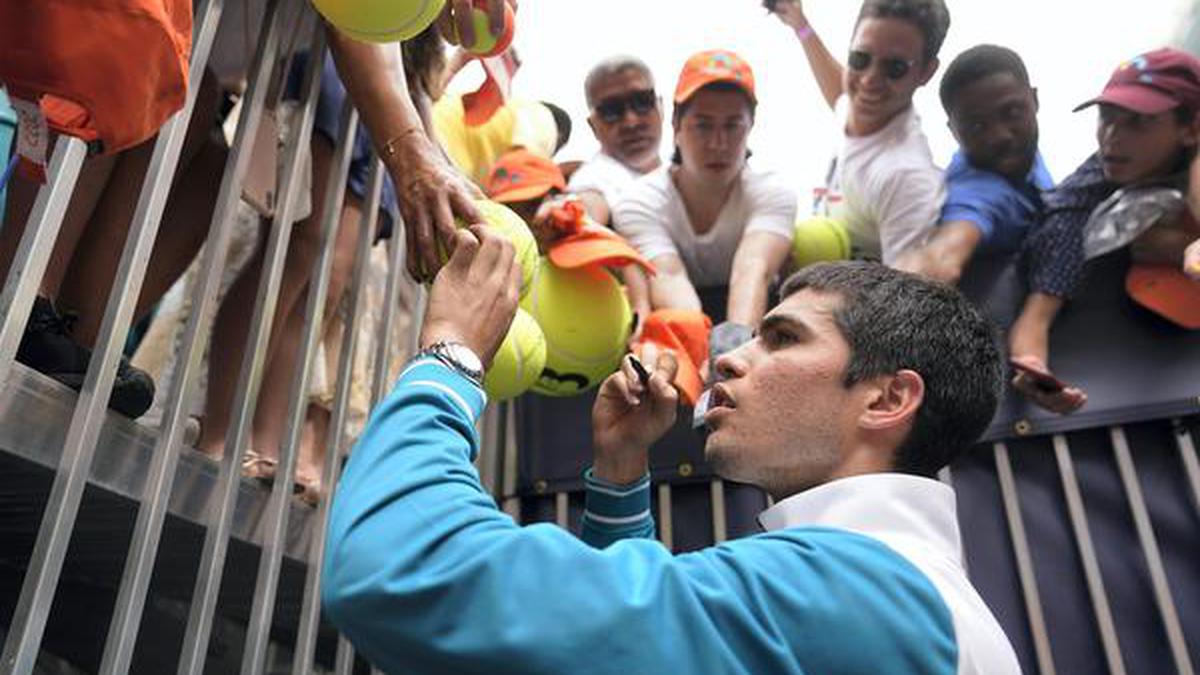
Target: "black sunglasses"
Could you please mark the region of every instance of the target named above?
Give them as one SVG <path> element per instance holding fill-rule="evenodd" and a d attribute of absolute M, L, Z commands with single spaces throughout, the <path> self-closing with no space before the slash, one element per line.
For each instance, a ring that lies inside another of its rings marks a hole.
<path fill-rule="evenodd" d="M 884 76 L 891 81 L 899 80 L 906 76 L 913 67 L 917 64 L 917 60 L 907 60 L 896 58 L 884 58 L 880 59 Z M 850 69 L 857 72 L 863 72 L 869 69 L 875 58 L 871 53 L 859 50 L 851 50 L 848 55 L 847 64 Z"/>
<path fill-rule="evenodd" d="M 623 96 L 610 97 L 600 102 L 593 109 L 605 123 L 615 123 L 623 118 L 627 109 L 632 110 L 636 115 L 641 116 L 647 115 L 657 107 L 657 97 L 654 90 L 639 90 Z"/>

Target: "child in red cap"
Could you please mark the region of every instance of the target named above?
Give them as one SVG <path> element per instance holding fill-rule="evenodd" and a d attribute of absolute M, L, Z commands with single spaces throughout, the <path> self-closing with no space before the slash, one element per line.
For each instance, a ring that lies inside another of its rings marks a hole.
<path fill-rule="evenodd" d="M 1094 211 L 1118 191 L 1155 187 L 1186 189 L 1188 167 L 1194 159 L 1200 125 L 1200 59 L 1178 49 L 1165 48 L 1148 52 L 1118 66 L 1100 95 L 1075 109 L 1099 105 L 1098 151 L 1044 197 L 1044 222 L 1027 240 L 1023 261 L 1029 294 L 1010 335 L 1010 355 L 1017 372 L 1012 385 L 1040 406 L 1059 413 L 1070 413 L 1085 404 L 1087 396 L 1080 388 L 1058 384 L 1049 371 L 1049 331 L 1059 310 L 1081 284 L 1086 259 L 1085 242 Z M 1133 245 L 1136 262 L 1169 262 L 1176 270 L 1183 261 L 1185 247 L 1200 235 L 1194 220 L 1176 210 L 1147 230 L 1150 223 L 1142 223 Z"/>

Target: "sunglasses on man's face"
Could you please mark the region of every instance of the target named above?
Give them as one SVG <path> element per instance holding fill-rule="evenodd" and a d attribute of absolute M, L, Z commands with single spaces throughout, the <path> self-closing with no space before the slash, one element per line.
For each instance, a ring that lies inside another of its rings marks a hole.
<path fill-rule="evenodd" d="M 631 110 L 640 117 L 648 114 L 657 108 L 657 96 L 653 90 L 641 90 L 622 96 L 610 97 L 598 103 L 594 109 L 602 121 L 609 124 L 616 123 L 624 117 L 627 110 Z"/>
<path fill-rule="evenodd" d="M 904 78 L 917 63 L 917 60 L 906 60 L 898 58 L 879 58 L 883 73 L 887 79 L 894 81 Z M 851 50 L 846 63 L 850 69 L 857 72 L 864 72 L 868 70 L 876 58 L 871 53 L 859 50 Z"/>

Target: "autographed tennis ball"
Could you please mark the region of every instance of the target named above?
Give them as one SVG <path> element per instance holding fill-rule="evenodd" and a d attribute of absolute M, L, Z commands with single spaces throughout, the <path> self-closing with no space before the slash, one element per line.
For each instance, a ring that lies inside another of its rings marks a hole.
<path fill-rule="evenodd" d="M 540 258 L 528 295 L 521 301 L 521 305 L 541 326 L 546 342 L 546 361 L 540 377 L 531 391 L 552 396 L 573 396 L 594 387 L 618 368 L 632 330 L 632 312 L 624 291 L 612 274 L 602 268 L 561 269 L 555 266 L 546 258 Z"/>
<path fill-rule="evenodd" d="M 845 260 L 851 257 L 851 241 L 849 233 L 841 221 L 823 216 L 816 216 L 800 221 L 796 224 L 793 241 L 792 258 L 796 267 L 801 268 L 815 262 Z"/>
<path fill-rule="evenodd" d="M 393 42 L 411 39 L 431 25 L 443 8 L 446 0 L 313 0 L 313 4 L 320 14 L 340 31 L 359 40 L 382 43 Z"/>
<path fill-rule="evenodd" d="M 496 401 L 508 400 L 522 394 L 536 383 L 545 365 L 547 351 L 545 337 L 538 323 L 523 309 L 518 308 L 511 325 L 484 378 L 484 388 L 490 398 Z"/>

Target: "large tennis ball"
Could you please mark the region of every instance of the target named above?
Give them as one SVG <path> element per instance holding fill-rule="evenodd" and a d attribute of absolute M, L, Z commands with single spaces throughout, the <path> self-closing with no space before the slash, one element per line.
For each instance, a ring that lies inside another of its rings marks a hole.
<path fill-rule="evenodd" d="M 373 42 L 393 42 L 411 39 L 431 25 L 443 8 L 445 0 L 313 0 L 313 5 L 326 20 L 342 32 L 359 40 Z"/>
<path fill-rule="evenodd" d="M 535 272 L 529 292 L 520 305 L 539 323 L 545 336 L 547 352 L 545 366 L 532 391 L 553 396 L 572 396 L 594 387 L 619 367 L 632 327 L 632 312 L 623 289 L 609 272 L 596 268 L 560 269 L 541 257 Z"/>
<path fill-rule="evenodd" d="M 530 286 L 538 261 L 538 248 L 536 240 L 523 219 L 510 209 L 502 204 L 486 199 L 478 199 L 473 203 L 481 213 L 486 224 L 500 233 L 512 243 L 515 249 L 515 262 L 521 266 L 521 297 L 525 297 Z M 438 247 L 442 261 L 445 262 L 449 257 L 439 242 Z M 457 223 L 461 227 L 466 224 L 460 218 Z"/>
<path fill-rule="evenodd" d="M 522 267 L 521 298 L 527 294 L 539 260 L 537 242 L 523 219 L 512 210 L 500 203 L 484 199 L 475 200 L 475 205 L 481 213 L 486 223 L 500 233 L 512 243 L 515 249 L 515 260 Z"/>
<path fill-rule="evenodd" d="M 492 400 L 501 401 L 513 398 L 528 390 L 538 379 L 544 367 L 547 353 L 545 337 L 538 323 L 523 309 L 518 308 L 511 325 L 484 378 L 484 389 Z"/>
<path fill-rule="evenodd" d="M 816 216 L 797 222 L 793 240 L 792 258 L 797 269 L 816 262 L 845 260 L 851 257 L 851 241 L 849 233 L 840 221 L 824 216 Z"/>

